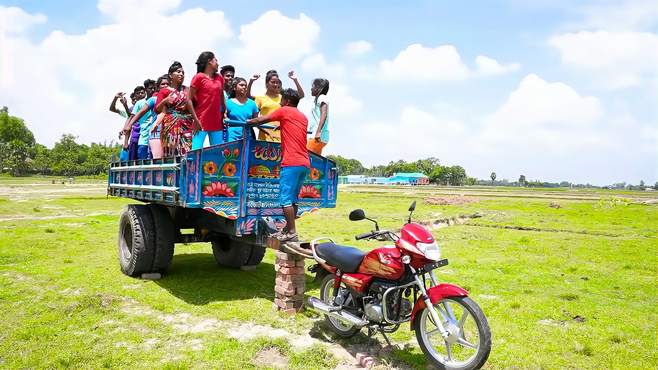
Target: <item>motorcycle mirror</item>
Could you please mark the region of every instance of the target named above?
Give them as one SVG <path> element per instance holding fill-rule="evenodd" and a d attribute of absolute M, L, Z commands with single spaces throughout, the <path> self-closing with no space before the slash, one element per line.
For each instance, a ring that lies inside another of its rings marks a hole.
<path fill-rule="evenodd" d="M 407 223 L 411 223 L 411 218 L 412 214 L 415 209 L 416 205 L 416 201 L 413 201 L 409 208 L 409 212 L 410 212 Z"/>
<path fill-rule="evenodd" d="M 415 210 L 416 206 L 416 201 L 413 201 L 408 210 L 409 212 L 413 212 Z"/>
<path fill-rule="evenodd" d="M 349 220 L 354 221 L 358 221 L 366 219 L 366 217 L 364 211 L 361 209 L 356 209 L 352 211 L 351 211 L 349 215 Z"/>

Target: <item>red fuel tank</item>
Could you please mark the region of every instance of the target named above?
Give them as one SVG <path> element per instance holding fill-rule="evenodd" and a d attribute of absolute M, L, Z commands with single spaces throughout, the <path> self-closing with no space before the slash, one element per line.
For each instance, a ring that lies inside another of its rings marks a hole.
<path fill-rule="evenodd" d="M 401 252 L 394 246 L 387 246 L 372 250 L 365 256 L 359 267 L 358 273 L 371 275 L 385 279 L 394 280 L 401 278 L 404 272 L 404 265 L 401 260 Z"/>

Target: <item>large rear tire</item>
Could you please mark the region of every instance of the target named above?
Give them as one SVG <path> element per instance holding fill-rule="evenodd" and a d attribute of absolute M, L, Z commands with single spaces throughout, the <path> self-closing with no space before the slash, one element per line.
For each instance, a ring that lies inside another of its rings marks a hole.
<path fill-rule="evenodd" d="M 488 358 L 491 348 L 491 334 L 486 317 L 479 306 L 470 297 L 454 297 L 443 299 L 434 305 L 445 329 L 451 333 L 449 337 L 444 339 L 432 319 L 428 308 L 425 308 L 415 316 L 413 324 L 417 339 L 422 351 L 435 367 L 440 369 L 451 370 L 468 370 L 481 368 Z"/>
<path fill-rule="evenodd" d="M 346 338 L 350 338 L 359 332 L 361 328 L 346 324 L 338 320 L 327 315 L 325 315 L 325 321 L 331 330 L 341 337 Z M 322 280 L 320 287 L 320 297 L 323 302 L 334 306 L 334 286 L 335 274 L 327 274 Z M 349 298 L 348 299 L 352 298 L 350 293 L 347 293 Z M 346 289 L 341 283 L 341 289 Z"/>
<path fill-rule="evenodd" d="M 251 252 L 249 257 L 245 265 L 248 266 L 256 266 L 261 263 L 263 259 L 266 252 L 266 248 L 264 246 L 256 244 L 251 244 L 253 245 L 248 245 L 246 246 L 251 248 Z"/>
<path fill-rule="evenodd" d="M 148 206 L 152 214 L 155 233 L 155 243 L 154 258 L 152 268 L 152 272 L 166 273 L 173 259 L 176 231 L 174 223 L 166 206 L 155 204 L 149 204 Z"/>
<path fill-rule="evenodd" d="M 214 257 L 217 263 L 221 266 L 232 268 L 239 268 L 245 265 L 249 259 L 251 252 L 251 248 L 243 243 L 238 242 L 226 236 L 221 236 L 212 241 L 212 248 Z"/>
<path fill-rule="evenodd" d="M 154 257 L 154 241 L 155 237 L 154 232 L 153 218 L 150 209 L 145 205 L 129 205 L 124 208 L 120 217 L 118 243 L 119 259 L 121 270 L 126 275 L 134 277 L 151 271 Z"/>

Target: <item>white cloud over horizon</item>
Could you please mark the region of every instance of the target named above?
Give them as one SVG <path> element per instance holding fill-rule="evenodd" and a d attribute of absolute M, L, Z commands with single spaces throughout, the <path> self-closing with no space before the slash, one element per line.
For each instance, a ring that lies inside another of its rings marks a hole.
<path fill-rule="evenodd" d="M 557 35 L 550 38 L 548 44 L 559 51 L 562 62 L 567 67 L 587 73 L 595 80 L 607 88 L 614 89 L 636 86 L 642 84 L 648 80 L 655 82 L 658 62 L 658 35 L 650 32 L 614 32 L 602 30 L 596 31 L 582 31 Z"/>
<path fill-rule="evenodd" d="M 364 40 L 360 40 L 348 43 L 345 48 L 345 53 L 351 56 L 360 56 L 365 54 L 369 52 L 373 49 L 373 45 L 371 43 Z"/>
<path fill-rule="evenodd" d="M 393 81 L 412 81 L 421 82 L 454 81 L 465 80 L 472 77 L 483 76 L 500 75 L 515 71 L 521 67 L 519 63 L 504 65 L 492 58 L 483 55 L 477 56 L 475 60 L 476 68 L 472 69 L 466 65 L 456 47 L 452 45 L 442 45 L 432 48 L 417 43 L 411 45 L 399 52 L 395 58 L 382 60 L 379 64 L 379 69 L 376 75 L 384 80 Z"/>

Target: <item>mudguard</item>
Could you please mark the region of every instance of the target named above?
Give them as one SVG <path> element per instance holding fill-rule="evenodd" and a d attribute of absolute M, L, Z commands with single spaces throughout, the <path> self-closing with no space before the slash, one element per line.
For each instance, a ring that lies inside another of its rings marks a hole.
<path fill-rule="evenodd" d="M 468 292 L 464 289 L 458 286 L 451 284 L 440 284 L 427 290 L 427 293 L 432 303 L 435 304 L 441 300 L 445 298 L 456 297 L 463 297 L 468 296 Z M 413 324 L 416 313 L 422 311 L 426 306 L 425 302 L 422 297 L 419 297 L 415 303 L 411 315 L 410 322 L 411 326 L 411 330 L 413 330 Z"/>

